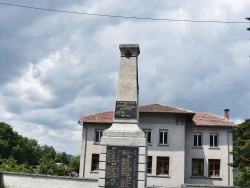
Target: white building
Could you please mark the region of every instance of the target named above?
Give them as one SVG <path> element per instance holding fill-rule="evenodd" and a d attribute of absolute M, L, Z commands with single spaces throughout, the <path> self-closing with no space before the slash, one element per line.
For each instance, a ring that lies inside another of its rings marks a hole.
<path fill-rule="evenodd" d="M 233 160 L 229 153 L 232 149 L 232 134 L 231 130 L 234 126 L 233 122 L 229 120 L 229 112 L 225 109 L 225 117 L 223 118 L 207 113 L 198 113 L 179 108 L 156 103 L 139 107 L 139 127 L 144 131 L 148 141 L 148 151 L 147 186 L 160 186 L 177 187 L 178 184 L 199 184 L 222 185 L 233 185 L 233 177 L 232 168 L 226 165 Z M 100 141 L 103 131 L 112 125 L 114 113 L 112 110 L 84 117 L 79 120 L 79 123 L 83 125 L 80 171 L 80 178 L 91 178 L 98 179 L 98 173 L 100 146 Z"/>

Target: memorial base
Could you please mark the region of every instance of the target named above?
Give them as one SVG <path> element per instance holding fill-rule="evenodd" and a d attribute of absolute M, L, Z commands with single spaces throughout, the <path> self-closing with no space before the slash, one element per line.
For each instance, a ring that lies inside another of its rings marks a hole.
<path fill-rule="evenodd" d="M 99 162 L 99 178 L 98 183 L 99 187 L 112 188 L 118 188 L 116 187 L 125 188 L 146 188 L 147 170 L 147 143 L 144 132 L 138 128 L 138 124 L 124 124 L 114 123 L 111 128 L 103 132 L 103 135 L 101 141 L 101 148 Z M 127 129 L 130 127 L 129 131 Z"/>

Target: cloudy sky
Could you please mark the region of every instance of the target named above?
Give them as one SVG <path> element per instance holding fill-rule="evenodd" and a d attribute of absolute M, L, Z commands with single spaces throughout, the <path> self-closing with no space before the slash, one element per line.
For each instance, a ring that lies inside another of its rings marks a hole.
<path fill-rule="evenodd" d="M 232 24 L 206 22 L 202 23 L 127 19 L 72 14 L 23 8 L 0 4 L 0 120 L 11 125 L 15 131 L 27 137 L 37 139 L 40 144 L 52 145 L 57 151 L 65 151 L 70 154 L 80 154 L 81 127 L 77 122 L 80 117 L 107 110 L 114 110 L 116 89 L 120 55 L 119 44 L 124 43 L 135 43 L 140 45 L 139 67 L 140 105 L 148 104 L 157 102 L 200 112 L 207 112 L 223 117 L 223 110 L 229 107 L 231 119 L 238 123 L 250 117 L 250 71 L 250 32 L 245 31 L 250 23 Z M 185 1 L 175 0 L 160 0 L 154 1 L 136 0 L 132 1 L 122 0 L 74 0 L 68 1 L 52 0 L 0 0 L 0 3 L 10 3 L 20 5 L 84 13 L 157 18 L 164 18 L 178 20 L 192 20 L 209 21 L 213 20 L 245 22 L 245 18 L 250 16 L 250 0 L 210 0 L 205 1 L 189 0 Z"/>

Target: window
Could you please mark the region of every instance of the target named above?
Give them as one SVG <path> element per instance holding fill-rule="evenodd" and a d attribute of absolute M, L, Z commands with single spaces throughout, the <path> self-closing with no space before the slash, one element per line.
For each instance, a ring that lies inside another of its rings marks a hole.
<path fill-rule="evenodd" d="M 218 134 L 210 134 L 210 147 L 218 147 Z"/>
<path fill-rule="evenodd" d="M 156 175 L 169 175 L 169 157 L 157 157 L 157 171 Z"/>
<path fill-rule="evenodd" d="M 150 174 L 152 173 L 152 156 L 148 156 L 147 159 L 147 173 Z"/>
<path fill-rule="evenodd" d="M 97 142 L 97 143 L 101 141 L 102 133 L 103 135 L 103 130 L 101 129 L 96 129 L 95 132 L 95 142 Z"/>
<path fill-rule="evenodd" d="M 151 130 L 147 129 L 142 130 L 145 132 L 146 138 L 148 143 L 150 144 L 151 142 Z"/>
<path fill-rule="evenodd" d="M 204 159 L 192 159 L 192 176 L 204 176 Z"/>
<path fill-rule="evenodd" d="M 99 170 L 99 154 L 92 154 L 92 158 L 91 171 L 95 171 Z"/>
<path fill-rule="evenodd" d="M 194 133 L 194 146 L 202 146 L 202 134 L 200 133 Z"/>
<path fill-rule="evenodd" d="M 168 130 L 160 130 L 159 134 L 160 133 L 159 143 L 162 144 L 167 144 L 168 132 Z"/>
<path fill-rule="evenodd" d="M 216 159 L 209 159 L 209 176 L 220 176 L 220 160 Z"/>

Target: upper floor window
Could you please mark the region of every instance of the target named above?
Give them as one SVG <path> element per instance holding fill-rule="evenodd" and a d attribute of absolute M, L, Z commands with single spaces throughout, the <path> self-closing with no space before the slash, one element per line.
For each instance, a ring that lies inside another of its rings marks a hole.
<path fill-rule="evenodd" d="M 147 159 L 147 173 L 150 174 L 152 173 L 152 156 L 148 156 Z"/>
<path fill-rule="evenodd" d="M 210 134 L 210 147 L 218 147 L 218 134 Z"/>
<path fill-rule="evenodd" d="M 157 170 L 156 175 L 169 175 L 169 157 L 157 157 Z"/>
<path fill-rule="evenodd" d="M 192 175 L 195 176 L 203 176 L 204 174 L 204 159 L 192 159 Z"/>
<path fill-rule="evenodd" d="M 200 133 L 194 133 L 194 146 L 202 146 L 202 134 Z"/>
<path fill-rule="evenodd" d="M 99 170 L 99 154 L 92 154 L 92 160 L 91 167 L 91 171 L 95 171 Z"/>
<path fill-rule="evenodd" d="M 143 130 L 145 133 L 145 135 L 148 143 L 151 144 L 151 130 L 149 129 L 145 129 Z"/>
<path fill-rule="evenodd" d="M 100 142 L 101 141 L 102 133 L 103 135 L 103 130 L 101 129 L 96 129 L 95 132 L 95 142 Z"/>
<path fill-rule="evenodd" d="M 160 130 L 159 133 L 159 144 L 168 144 L 168 130 Z"/>
<path fill-rule="evenodd" d="M 208 160 L 209 164 L 209 176 L 220 176 L 220 160 L 218 159 L 210 159 Z"/>

